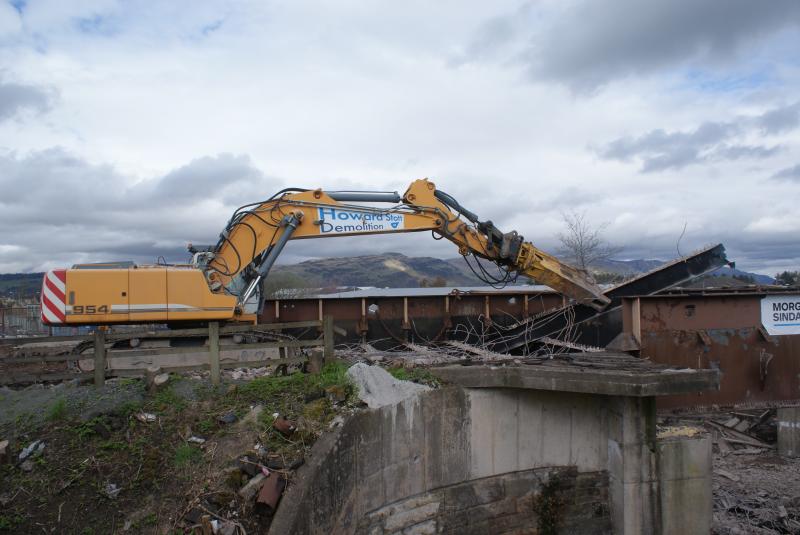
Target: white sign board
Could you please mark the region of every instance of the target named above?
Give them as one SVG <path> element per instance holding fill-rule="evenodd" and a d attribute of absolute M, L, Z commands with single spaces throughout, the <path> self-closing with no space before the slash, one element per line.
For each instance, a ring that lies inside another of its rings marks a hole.
<path fill-rule="evenodd" d="M 776 295 L 764 297 L 761 302 L 761 321 L 768 334 L 773 335 L 793 335 L 800 334 L 800 294 L 796 295 Z"/>
<path fill-rule="evenodd" d="M 395 213 L 377 213 L 363 212 L 334 208 L 326 208 L 318 207 L 320 233 L 322 235 L 387 232 L 402 230 L 404 226 L 404 215 Z"/>

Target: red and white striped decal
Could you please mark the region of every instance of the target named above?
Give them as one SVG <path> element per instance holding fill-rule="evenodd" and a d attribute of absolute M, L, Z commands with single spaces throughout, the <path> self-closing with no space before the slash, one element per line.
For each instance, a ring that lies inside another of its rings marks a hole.
<path fill-rule="evenodd" d="M 50 270 L 44 276 L 41 295 L 41 313 L 43 323 L 50 325 L 62 323 L 66 322 L 66 269 Z"/>

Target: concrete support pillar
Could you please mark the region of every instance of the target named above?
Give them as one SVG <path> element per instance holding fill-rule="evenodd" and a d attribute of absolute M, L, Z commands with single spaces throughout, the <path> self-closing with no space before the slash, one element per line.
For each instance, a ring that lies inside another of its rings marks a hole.
<path fill-rule="evenodd" d="M 609 402 L 608 463 L 611 516 L 616 533 L 627 535 L 647 535 L 659 533 L 661 526 L 656 444 L 655 398 L 651 397 L 638 398 L 628 397 L 614 397 Z"/>
<path fill-rule="evenodd" d="M 778 454 L 789 457 L 800 457 L 800 407 L 782 407 L 777 409 Z"/>
<path fill-rule="evenodd" d="M 693 436 L 676 436 L 659 439 L 658 443 L 661 515 L 663 535 L 704 535 L 710 533 L 713 514 L 712 479 L 712 444 L 708 434 L 704 433 Z"/>

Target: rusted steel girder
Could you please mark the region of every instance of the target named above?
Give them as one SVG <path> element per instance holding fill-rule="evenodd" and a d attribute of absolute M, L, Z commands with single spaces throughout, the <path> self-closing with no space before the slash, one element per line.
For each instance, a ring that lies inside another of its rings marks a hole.
<path fill-rule="evenodd" d="M 620 313 L 622 298 L 643 295 L 652 295 L 732 262 L 727 259 L 723 244 L 718 244 L 672 262 L 611 288 L 604 293 L 612 302 L 601 312 L 587 306 L 578 304 L 570 305 L 526 319 L 512 328 L 496 335 L 495 341 L 489 341 L 489 347 L 493 352 L 507 353 L 532 344 L 544 337 L 556 337 L 572 323 L 577 325 L 579 331 L 584 331 L 580 325 L 594 319 Z M 613 332 L 604 339 L 588 341 L 596 345 L 605 346 L 617 333 Z M 565 314 L 570 307 L 573 314 Z M 621 316 L 619 322 L 621 328 Z"/>

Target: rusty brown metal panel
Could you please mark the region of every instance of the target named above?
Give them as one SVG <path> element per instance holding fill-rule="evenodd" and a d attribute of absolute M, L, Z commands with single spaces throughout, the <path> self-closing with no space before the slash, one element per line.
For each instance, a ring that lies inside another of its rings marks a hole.
<path fill-rule="evenodd" d="M 719 392 L 658 398 L 659 408 L 670 408 L 713 405 L 745 405 L 800 400 L 800 336 L 774 336 L 768 341 L 761 332 L 760 304 L 761 294 L 741 294 L 737 295 L 718 295 L 654 296 L 641 298 L 642 356 L 659 363 L 692 368 L 717 368 L 722 372 Z M 630 319 L 626 317 L 625 330 L 630 328 Z"/>

